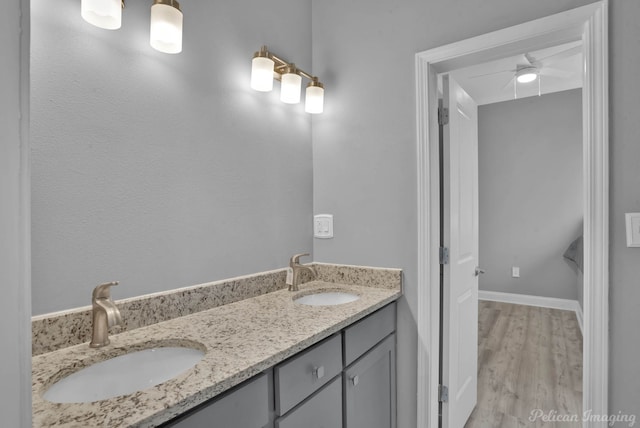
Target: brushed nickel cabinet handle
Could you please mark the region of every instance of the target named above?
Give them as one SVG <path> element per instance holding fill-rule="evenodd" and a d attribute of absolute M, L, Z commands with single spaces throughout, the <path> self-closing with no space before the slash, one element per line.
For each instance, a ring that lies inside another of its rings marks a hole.
<path fill-rule="evenodd" d="M 320 379 L 324 377 L 325 373 L 325 369 L 324 366 L 319 366 L 321 367 L 314 367 L 313 370 L 313 374 L 316 379 Z"/>

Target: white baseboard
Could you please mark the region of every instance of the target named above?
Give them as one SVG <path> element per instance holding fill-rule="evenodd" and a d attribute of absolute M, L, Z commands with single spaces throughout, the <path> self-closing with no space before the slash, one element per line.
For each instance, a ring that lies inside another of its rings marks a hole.
<path fill-rule="evenodd" d="M 581 306 L 577 300 L 555 298 L 509 293 L 489 291 L 479 290 L 478 298 L 481 300 L 502 302 L 509 303 L 555 309 L 575 311 L 581 334 L 583 331 L 583 314 Z"/>

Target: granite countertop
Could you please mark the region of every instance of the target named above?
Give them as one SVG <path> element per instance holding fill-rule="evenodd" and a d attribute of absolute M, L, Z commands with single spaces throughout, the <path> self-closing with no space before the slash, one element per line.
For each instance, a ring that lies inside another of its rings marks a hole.
<path fill-rule="evenodd" d="M 101 349 L 92 349 L 85 343 L 36 356 L 32 358 L 33 404 L 33 427 L 149 427 L 156 426 L 233 387 L 351 324 L 400 297 L 401 290 L 313 281 L 300 286 L 300 292 L 277 291 L 111 336 L 111 344 Z M 95 362 L 139 349 L 174 345 L 196 347 L 206 351 L 204 358 L 194 367 L 176 378 L 146 390 L 97 402 L 72 404 L 51 403 L 42 399 L 42 393 L 52 384 L 71 373 Z M 361 295 L 358 301 L 335 306 L 314 307 L 295 303 L 291 297 L 298 294 L 307 294 L 318 289 L 325 289 L 345 291 Z"/>

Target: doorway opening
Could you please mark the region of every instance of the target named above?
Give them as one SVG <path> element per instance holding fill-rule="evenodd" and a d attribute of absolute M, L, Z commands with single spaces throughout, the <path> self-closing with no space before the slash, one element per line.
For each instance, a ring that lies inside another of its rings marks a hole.
<path fill-rule="evenodd" d="M 584 291 L 584 309 L 583 408 L 594 414 L 607 414 L 608 290 L 608 142 L 607 45 L 607 4 L 605 0 L 555 15 L 420 53 L 416 57 L 418 142 L 418 231 L 418 333 L 419 337 L 418 362 L 418 426 L 432 428 L 438 427 L 439 381 L 439 357 L 442 347 L 439 341 L 440 319 L 440 213 L 439 187 L 438 90 L 437 75 L 486 61 L 581 40 L 583 57 L 583 123 Z M 596 422 L 590 421 L 584 426 L 596 426 Z"/>
<path fill-rule="evenodd" d="M 549 78 L 542 96 L 538 96 L 535 81 L 522 86 L 518 100 L 507 90 L 506 99 L 493 103 L 494 93 L 512 79 L 514 68 L 498 62 L 482 64 L 484 70 L 471 69 L 457 70 L 440 77 L 449 110 L 446 123 L 440 125 L 441 248 L 449 250 L 449 260 L 441 263 L 441 367 L 439 384 L 447 388 L 448 398 L 439 397 L 442 426 L 457 427 L 515 426 L 554 412 L 565 418 L 582 416 L 582 337 L 576 315 L 580 310 L 578 269 L 563 258 L 563 254 L 582 229 L 582 119 L 581 88 L 575 88 L 573 70 L 580 71 L 580 54 L 560 46 L 553 55 L 557 82 Z M 533 52 L 526 55 L 539 58 L 547 53 Z M 522 53 L 512 61 L 527 61 Z M 561 90 L 550 94 L 551 85 Z"/>

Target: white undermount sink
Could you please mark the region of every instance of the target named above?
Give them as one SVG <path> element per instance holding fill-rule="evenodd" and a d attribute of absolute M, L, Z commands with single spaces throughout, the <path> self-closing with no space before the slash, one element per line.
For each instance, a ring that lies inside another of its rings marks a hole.
<path fill-rule="evenodd" d="M 204 351 L 197 349 L 182 347 L 159 347 L 129 353 L 93 364 L 60 380 L 53 385 L 43 394 L 43 398 L 48 401 L 58 403 L 73 403 L 92 402 L 129 394 L 149 388 L 174 378 L 197 364 L 205 355 Z"/>
<path fill-rule="evenodd" d="M 294 301 L 301 304 L 312 306 L 331 306 L 344 304 L 356 301 L 361 297 L 359 295 L 340 291 L 319 291 L 312 294 L 308 294 L 295 298 Z"/>

